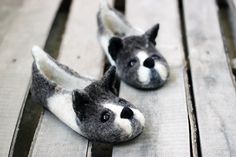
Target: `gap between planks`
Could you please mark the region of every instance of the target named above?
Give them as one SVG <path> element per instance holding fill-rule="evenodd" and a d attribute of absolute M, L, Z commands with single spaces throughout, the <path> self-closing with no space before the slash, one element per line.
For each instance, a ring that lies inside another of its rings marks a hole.
<path fill-rule="evenodd" d="M 236 106 L 234 82 L 231 75 L 231 71 L 227 62 L 227 57 L 224 50 L 219 24 L 216 5 L 214 1 L 210 0 L 205 0 L 203 4 L 197 0 L 183 0 L 185 15 L 184 13 L 185 19 L 187 40 L 189 51 L 189 58 L 191 67 L 191 71 L 193 83 L 193 89 L 197 114 L 200 137 L 201 151 L 200 155 L 213 157 L 230 156 L 236 156 L 236 149 L 236 128 L 234 124 L 236 119 L 234 111 L 236 110 Z"/>
<path fill-rule="evenodd" d="M 192 81 L 191 68 L 189 58 L 187 40 L 186 31 L 184 15 L 183 0 L 178 0 L 179 10 L 181 24 L 182 40 L 184 51 L 186 64 L 185 67 L 185 74 L 184 72 L 185 77 L 186 97 L 188 113 L 189 125 L 190 138 L 190 142 L 191 156 L 194 157 L 198 157 L 201 153 L 200 140 L 198 127 L 196 111 L 195 104 L 193 89 L 192 84 L 193 86 Z"/>
<path fill-rule="evenodd" d="M 19 130 L 14 144 L 12 147 L 12 156 L 19 156 L 24 157 L 28 156 L 32 141 L 38 124 L 43 113 L 43 107 L 39 104 L 35 103 L 32 99 L 31 94 L 29 93 L 26 100 L 23 113 L 19 123 Z M 54 58 L 57 56 L 62 37 L 64 31 L 68 13 L 69 11 L 71 0 L 63 0 L 61 3 L 59 8 L 53 21 L 54 21 L 49 32 L 49 34 L 45 44 L 44 49 L 46 52 L 50 52 L 50 55 L 54 57 Z"/>

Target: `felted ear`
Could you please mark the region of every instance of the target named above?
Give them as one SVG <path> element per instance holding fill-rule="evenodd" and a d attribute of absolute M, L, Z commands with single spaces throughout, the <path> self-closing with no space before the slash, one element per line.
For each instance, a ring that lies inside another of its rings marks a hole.
<path fill-rule="evenodd" d="M 159 28 L 159 24 L 154 25 L 152 28 L 151 28 L 145 32 L 145 36 L 147 37 L 149 41 L 153 43 L 155 45 L 156 45 L 156 41 L 155 40 L 158 34 Z"/>
<path fill-rule="evenodd" d="M 85 93 L 78 90 L 75 90 L 72 92 L 72 96 L 73 108 L 75 112 L 80 119 L 81 121 L 82 119 L 83 118 L 86 106 L 87 103 L 88 105 L 89 101 L 89 96 Z"/>
<path fill-rule="evenodd" d="M 109 44 L 108 49 L 109 53 L 114 61 L 117 59 L 117 55 L 119 52 L 123 47 L 122 39 L 121 39 L 117 37 L 112 37 L 109 42 Z"/>
<path fill-rule="evenodd" d="M 117 94 L 117 92 L 115 88 L 114 87 L 116 79 L 116 68 L 115 66 L 111 66 L 104 75 L 102 79 L 101 79 L 103 87 L 107 90 L 111 91 L 113 94 Z"/>

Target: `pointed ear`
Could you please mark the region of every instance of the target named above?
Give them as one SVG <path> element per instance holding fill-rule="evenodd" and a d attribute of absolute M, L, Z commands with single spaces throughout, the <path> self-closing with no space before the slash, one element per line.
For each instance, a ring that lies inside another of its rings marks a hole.
<path fill-rule="evenodd" d="M 112 37 L 109 42 L 108 51 L 114 61 L 117 59 L 117 55 L 119 52 L 123 47 L 122 39 L 121 39 L 117 37 Z"/>
<path fill-rule="evenodd" d="M 83 119 L 86 106 L 90 101 L 89 96 L 85 93 L 81 91 L 77 90 L 75 90 L 72 92 L 72 96 L 73 108 L 75 112 L 81 121 Z"/>
<path fill-rule="evenodd" d="M 102 82 L 102 86 L 106 89 L 104 90 L 108 90 L 110 91 L 114 94 L 116 95 L 117 93 L 116 89 L 114 87 L 116 80 L 116 68 L 115 66 L 111 66 L 104 75 L 101 81 Z"/>
<path fill-rule="evenodd" d="M 148 38 L 148 40 L 154 44 L 155 45 L 156 45 L 156 41 L 155 40 L 158 34 L 159 28 L 159 24 L 154 25 L 153 27 L 146 31 L 144 35 Z"/>

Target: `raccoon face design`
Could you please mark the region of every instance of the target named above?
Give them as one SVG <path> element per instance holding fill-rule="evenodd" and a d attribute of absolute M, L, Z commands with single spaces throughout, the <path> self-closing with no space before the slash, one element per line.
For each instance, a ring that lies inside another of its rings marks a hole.
<path fill-rule="evenodd" d="M 110 69 L 102 79 L 93 83 L 85 88 L 84 91 L 74 90 L 72 96 L 73 108 L 77 116 L 76 122 L 80 127 L 81 132 L 90 139 L 93 139 L 97 141 L 117 143 L 129 140 L 135 137 L 141 133 L 143 129 L 144 125 L 144 117 L 142 113 L 133 105 L 127 101 L 114 95 L 114 91 L 112 87 L 113 82 L 115 78 L 115 70 Z"/>
<path fill-rule="evenodd" d="M 116 37 L 112 37 L 109 42 L 108 51 L 112 58 L 115 62 L 117 69 L 118 74 L 120 78 L 129 84 L 135 87 L 145 89 L 153 89 L 161 87 L 167 80 L 169 75 L 169 68 L 167 63 L 165 59 L 159 52 L 155 47 L 156 44 L 155 40 L 157 36 L 159 28 L 159 23 L 147 31 L 142 35 L 129 36 L 122 38 Z"/>

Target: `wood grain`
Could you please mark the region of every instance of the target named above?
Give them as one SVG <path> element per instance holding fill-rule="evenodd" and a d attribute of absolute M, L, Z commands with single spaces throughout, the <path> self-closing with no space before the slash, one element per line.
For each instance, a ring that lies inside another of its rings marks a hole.
<path fill-rule="evenodd" d="M 12 1 L 6 0 L 1 0 L 0 4 L 0 45 L 5 35 L 10 28 L 11 25 L 18 16 L 18 13 L 23 4 L 24 0 L 16 0 Z"/>
<path fill-rule="evenodd" d="M 145 156 L 154 157 L 158 156 L 173 157 L 183 157 L 190 156 L 190 145 L 187 106 L 185 86 L 184 76 L 185 74 L 185 68 L 184 55 L 181 37 L 180 20 L 177 1 L 165 0 L 141 0 L 137 1 L 133 0 L 129 0 L 126 4 L 126 15 L 128 19 L 134 26 L 138 26 L 146 30 L 156 23 L 160 23 L 160 29 L 157 41 L 157 46 L 162 54 L 165 56 L 170 65 L 170 78 L 167 84 L 160 89 L 153 91 L 139 91 L 129 86 L 122 82 L 120 89 L 120 96 L 127 99 L 137 106 L 144 112 L 146 120 L 146 126 L 143 133 L 136 139 L 128 143 L 117 146 L 113 148 L 113 157 L 126 156 L 132 156 L 141 157 Z"/>
<path fill-rule="evenodd" d="M 103 73 L 104 61 L 104 56 L 99 47 L 96 37 L 97 32 L 96 23 L 96 14 L 99 5 L 99 1 L 87 0 L 77 0 L 72 2 L 70 13 L 65 33 L 59 55 L 59 61 L 64 64 L 75 70 L 80 74 L 84 76 L 88 76 L 97 79 L 101 77 Z M 31 150 L 33 156 L 76 156 L 85 157 L 87 152 L 88 140 L 78 134 L 64 124 L 60 121 L 53 115 L 47 111 L 45 111 L 42 117 L 42 121 L 38 129 L 38 133 L 35 137 L 34 145 Z"/>
<path fill-rule="evenodd" d="M 234 81 L 232 77 L 232 73 L 227 62 L 228 60 L 226 56 L 222 40 L 222 38 L 217 15 L 217 8 L 215 2 L 211 0 L 205 0 L 203 3 L 198 0 L 184 0 L 184 6 L 187 40 L 189 51 L 189 55 L 191 70 L 195 102 L 200 135 L 201 151 L 203 157 L 223 157 L 236 156 L 236 102 L 236 95 Z"/>
<path fill-rule="evenodd" d="M 18 11 L 17 16 L 9 27 L 7 32 L 2 40 L 0 47 L 0 60 L 1 64 L 0 69 L 0 125 L 0 139 L 1 143 L 0 148 L 0 156 L 7 156 L 12 142 L 14 142 L 13 135 L 18 133 L 16 128 L 18 119 L 21 117 L 21 110 L 24 105 L 25 98 L 28 92 L 28 87 L 30 79 L 31 71 L 31 66 L 32 60 L 30 52 L 32 45 L 36 43 L 43 46 L 45 42 L 56 11 L 61 0 L 43 1 L 25 0 L 23 4 L 22 3 L 22 8 Z"/>

